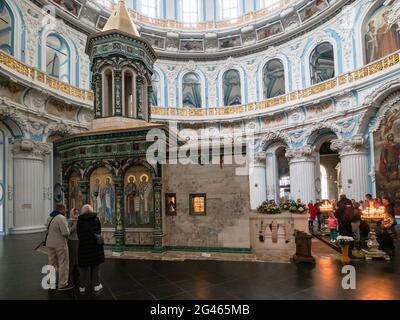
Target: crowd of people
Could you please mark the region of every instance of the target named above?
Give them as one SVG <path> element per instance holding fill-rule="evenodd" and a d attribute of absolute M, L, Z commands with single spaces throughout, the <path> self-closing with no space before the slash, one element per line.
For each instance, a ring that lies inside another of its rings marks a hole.
<path fill-rule="evenodd" d="M 354 237 L 354 248 L 361 249 L 362 240 L 367 239 L 370 229 L 368 223 L 361 218 L 362 211 L 369 208 L 384 208 L 384 217 L 381 223 L 378 227 L 377 233 L 378 241 L 382 250 L 386 251 L 390 255 L 394 254 L 394 239 L 398 238 L 396 231 L 396 223 L 394 207 L 389 197 L 379 198 L 374 198 L 369 194 L 366 195 L 364 200 L 360 201 L 353 200 L 348 199 L 345 194 L 341 194 L 338 202 L 332 201 L 329 202 L 332 208 L 327 219 L 325 219 L 325 214 L 321 211 L 321 207 L 325 202 L 317 200 L 314 204 L 311 200 L 308 204 L 309 222 L 309 229 L 310 233 L 320 232 L 322 233 L 326 225 L 330 232 L 330 242 L 335 243 L 338 235 Z"/>
<path fill-rule="evenodd" d="M 81 210 L 74 208 L 68 213 L 65 204 L 57 204 L 55 210 L 51 212 L 47 222 L 47 232 L 45 242 L 48 254 L 49 265 L 54 266 L 57 271 L 58 279 L 58 291 L 74 289 L 73 280 L 75 276 L 79 276 L 79 292 L 83 294 L 92 285 L 95 292 L 99 292 L 102 288 L 99 275 L 100 266 L 105 260 L 103 241 L 101 234 L 101 223 L 96 214 L 91 206 L 87 204 L 82 207 Z"/>

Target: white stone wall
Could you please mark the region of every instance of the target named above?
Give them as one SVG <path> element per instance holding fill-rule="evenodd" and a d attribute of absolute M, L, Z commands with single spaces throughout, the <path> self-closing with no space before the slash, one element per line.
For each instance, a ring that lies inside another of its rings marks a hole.
<path fill-rule="evenodd" d="M 177 216 L 164 216 L 164 246 L 214 247 L 250 248 L 249 232 L 249 199 L 248 176 L 239 176 L 234 173 L 237 166 L 224 164 L 222 168 L 218 165 L 207 164 L 203 165 L 176 165 L 163 165 L 163 193 L 176 193 L 177 201 Z M 206 193 L 206 215 L 198 216 L 190 216 L 189 211 L 189 193 Z"/>

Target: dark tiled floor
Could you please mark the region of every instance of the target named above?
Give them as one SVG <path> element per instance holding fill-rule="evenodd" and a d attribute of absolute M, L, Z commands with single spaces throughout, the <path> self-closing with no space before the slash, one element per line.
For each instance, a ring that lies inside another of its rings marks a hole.
<path fill-rule="evenodd" d="M 345 290 L 341 288 L 342 275 L 340 262 L 328 258 L 318 259 L 316 265 L 249 262 L 185 261 L 162 261 L 109 259 L 102 265 L 101 276 L 104 289 L 98 294 L 88 294 L 82 297 L 75 291 L 49 293 L 41 288 L 41 267 L 47 263 L 46 256 L 32 250 L 43 238 L 42 234 L 0 237 L 0 299 L 118 299 L 163 299 L 167 300 L 208 299 L 329 299 L 400 299 L 400 251 L 398 247 L 396 257 L 391 261 L 355 261 L 351 263 L 356 267 L 357 290 Z"/>

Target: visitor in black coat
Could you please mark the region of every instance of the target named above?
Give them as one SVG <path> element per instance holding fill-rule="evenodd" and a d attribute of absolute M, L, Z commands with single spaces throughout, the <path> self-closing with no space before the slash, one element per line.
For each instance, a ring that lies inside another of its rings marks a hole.
<path fill-rule="evenodd" d="M 83 294 L 90 283 L 90 279 L 92 279 L 94 287 L 94 291 L 97 292 L 102 289 L 99 276 L 100 266 L 105 260 L 104 250 L 101 239 L 101 225 L 100 221 L 90 205 L 84 205 L 82 208 L 82 212 L 78 219 L 77 226 L 77 234 L 79 239 L 78 260 L 80 271 L 80 292 Z"/>
<path fill-rule="evenodd" d="M 345 196 L 347 195 L 341 194 L 340 199 L 337 204 L 337 208 L 335 212 L 335 216 L 338 220 L 338 227 L 339 235 L 346 236 L 352 236 L 351 219 L 352 214 L 354 209 L 352 205 L 352 201 Z"/>

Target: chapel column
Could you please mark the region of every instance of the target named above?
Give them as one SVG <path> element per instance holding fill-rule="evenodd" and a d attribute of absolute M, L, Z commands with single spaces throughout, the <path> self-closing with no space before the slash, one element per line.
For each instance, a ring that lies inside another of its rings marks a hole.
<path fill-rule="evenodd" d="M 115 231 L 114 235 L 116 243 L 113 249 L 114 252 L 123 252 L 124 248 L 125 239 L 124 218 L 124 182 L 122 177 L 114 177 L 115 193 L 115 222 Z"/>
<path fill-rule="evenodd" d="M 290 188 L 291 196 L 293 200 L 301 199 L 302 203 L 308 203 L 311 199 L 314 203 L 316 199 L 315 180 L 315 153 L 310 146 L 306 146 L 301 148 L 289 149 L 286 152 L 286 156 L 289 160 L 290 176 Z"/>
<path fill-rule="evenodd" d="M 143 87 L 143 81 L 144 83 L 143 76 L 138 75 L 136 81 L 136 103 L 135 118 L 143 119 L 143 91 L 142 93 Z"/>
<path fill-rule="evenodd" d="M 14 206 L 14 216 L 12 229 L 12 233 L 23 233 L 40 232 L 46 230 L 44 214 L 45 208 L 45 202 L 48 198 L 45 186 L 45 159 L 47 155 L 51 153 L 52 148 L 51 144 L 36 142 L 26 139 L 14 141 L 12 152 L 13 153 L 14 173 Z"/>
<path fill-rule="evenodd" d="M 154 200 L 154 219 L 155 219 L 154 223 L 153 240 L 154 244 L 153 251 L 156 252 L 163 252 L 163 236 L 162 213 L 162 182 L 160 177 L 157 178 L 154 178 L 153 182 Z"/>
<path fill-rule="evenodd" d="M 116 116 L 122 116 L 122 77 L 121 70 L 117 69 L 113 69 L 114 80 L 114 84 L 113 82 L 114 88 L 114 106 L 113 115 Z"/>
<path fill-rule="evenodd" d="M 331 149 L 339 152 L 341 163 L 341 169 L 342 189 L 344 194 L 350 199 L 362 200 L 368 192 L 368 159 L 367 146 L 362 135 L 357 135 L 351 138 L 334 140 L 331 144 Z"/>
<path fill-rule="evenodd" d="M 277 157 L 276 152 L 267 152 L 266 157 L 266 186 L 267 200 L 273 200 L 277 203 L 279 203 L 280 196 L 279 191 L 279 185 L 278 162 Z"/>
<path fill-rule="evenodd" d="M 249 170 L 250 197 L 250 204 L 251 210 L 255 210 L 262 202 L 266 200 L 266 175 L 265 158 L 265 154 L 256 154 L 252 160 L 250 161 Z"/>

